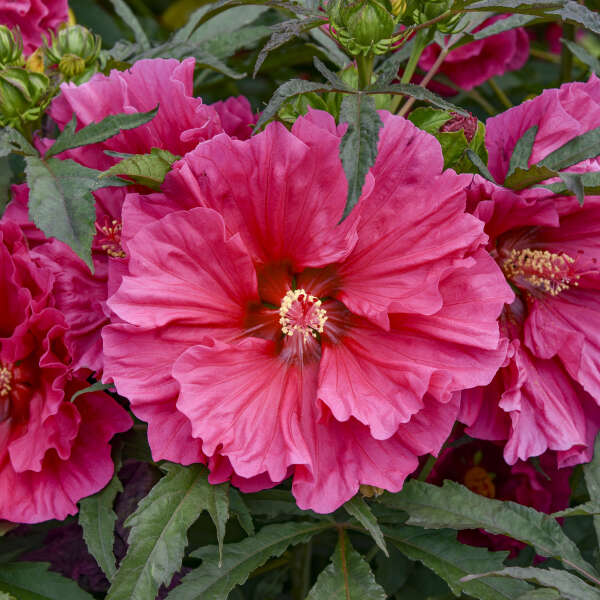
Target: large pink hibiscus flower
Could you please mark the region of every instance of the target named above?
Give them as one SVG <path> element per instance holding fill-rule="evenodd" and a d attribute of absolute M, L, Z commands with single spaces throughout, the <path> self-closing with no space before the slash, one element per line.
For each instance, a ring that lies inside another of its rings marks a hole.
<path fill-rule="evenodd" d="M 26 55 L 33 53 L 43 43 L 44 37 L 49 40 L 51 31 L 56 32 L 58 26 L 68 20 L 68 7 L 67 0 L 8 0 L 0 3 L 0 24 L 13 28 L 18 27 L 23 37 L 23 48 Z"/>
<path fill-rule="evenodd" d="M 339 224 L 345 206 L 347 183 L 338 157 L 340 136 L 330 115 L 316 111 L 296 122 L 290 132 L 276 122 L 248 141 L 237 141 L 223 134 L 205 142 L 177 163 L 159 194 L 143 197 L 129 195 L 124 210 L 124 246 L 129 258 L 129 273 L 108 303 L 122 321 L 104 328 L 105 371 L 141 418 L 149 422 L 149 437 L 154 457 L 188 463 L 209 458 L 214 483 L 235 473 L 233 481 L 244 489 L 264 487 L 293 474 L 293 491 L 301 507 L 330 512 L 356 493 L 361 483 L 398 491 L 407 475 L 417 468 L 419 455 L 438 452 L 456 419 L 458 390 L 488 383 L 505 357 L 496 319 L 502 305 L 513 297 L 485 246 L 481 221 L 464 212 L 467 177 L 443 170 L 443 159 L 438 142 L 403 119 L 384 112 L 378 158 L 368 177 L 360 202 L 347 220 Z"/>
<path fill-rule="evenodd" d="M 478 40 L 472 41 L 449 52 L 438 72 L 447 76 L 454 84 L 463 89 L 470 90 L 491 78 L 522 67 L 529 57 L 529 38 L 524 28 L 517 28 Z M 419 65 L 423 70 L 428 71 L 436 61 L 441 52 L 439 44 L 433 43 L 426 48 L 420 58 Z M 500 15 L 489 19 L 473 31 L 484 28 L 505 17 Z M 450 91 L 448 87 L 444 85 L 444 90 Z"/>
<path fill-rule="evenodd" d="M 55 518 L 60 519 L 77 512 L 76 501 L 103 488 L 114 474 L 109 441 L 114 434 L 131 427 L 131 418 L 111 397 L 100 393 L 85 393 L 72 400 L 73 394 L 89 386 L 85 377 L 89 372 L 75 371 L 72 366 L 72 353 L 65 334 L 68 330 L 64 317 L 53 305 L 54 275 L 40 264 L 36 252 L 28 249 L 25 238 L 16 224 L 6 221 L 0 225 L 0 381 L 0 518 L 16 522 L 33 523 Z"/>
<path fill-rule="evenodd" d="M 112 71 L 108 77 L 98 73 L 88 82 L 79 86 L 67 83 L 62 85 L 61 94 L 52 104 L 50 113 L 61 129 L 76 115 L 79 128 L 98 121 L 111 114 L 145 112 L 159 105 L 158 114 L 150 123 L 135 129 L 124 131 L 105 142 L 69 151 L 64 155 L 88 167 L 104 170 L 116 163 L 117 159 L 106 154 L 105 150 L 134 154 L 149 153 L 153 147 L 165 149 L 176 155 L 183 155 L 199 143 L 222 131 L 237 135 L 250 134 L 254 117 L 246 98 L 230 99 L 213 107 L 203 104 L 201 99 L 193 97 L 194 58 L 183 61 L 155 59 L 138 61 L 128 72 Z M 58 307 L 65 315 L 70 326 L 67 336 L 74 346 L 76 365 L 101 371 L 102 361 L 101 329 L 108 321 L 109 313 L 105 305 L 109 286 L 109 271 L 118 283 L 123 250 L 120 245 L 121 227 L 121 212 L 126 190 L 111 188 L 96 192 L 96 236 L 93 243 L 92 254 L 95 271 L 92 275 L 86 265 L 64 244 L 55 241 L 39 250 L 48 257 L 47 266 L 53 270 L 57 279 L 56 301 Z M 18 221 L 30 234 L 32 227 L 28 223 L 26 187 L 16 190 L 13 205 L 8 207 L 7 214 Z M 32 241 L 39 243 L 39 231 Z"/>
<path fill-rule="evenodd" d="M 559 200 L 541 195 L 526 198 L 477 178 L 470 189 L 470 198 L 475 215 L 486 221 L 486 231 L 490 236 L 490 250 L 518 294 L 513 303 L 505 307 L 500 319 L 502 333 L 510 342 L 508 360 L 489 386 L 464 392 L 461 419 L 470 425 L 469 435 L 486 439 L 506 439 L 505 458 L 511 464 L 543 453 L 548 449 L 557 451 L 559 465 L 569 465 L 590 460 L 593 449 L 593 440 L 600 426 L 600 361 L 600 268 L 600 198 L 587 197 L 582 208 L 574 198 Z"/>

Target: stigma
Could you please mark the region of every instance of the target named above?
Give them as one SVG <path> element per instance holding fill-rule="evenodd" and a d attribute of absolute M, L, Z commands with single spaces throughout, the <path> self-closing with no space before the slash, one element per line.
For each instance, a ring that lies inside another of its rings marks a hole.
<path fill-rule="evenodd" d="M 508 279 L 513 280 L 517 285 L 524 284 L 529 285 L 552 296 L 556 296 L 573 286 L 578 286 L 579 275 L 574 274 L 572 265 L 576 261 L 566 253 L 554 253 L 544 250 L 523 249 L 521 250 L 513 249 L 503 263 L 502 268 Z"/>
<path fill-rule="evenodd" d="M 314 296 L 309 294 L 303 289 L 289 290 L 283 298 L 281 304 L 279 311 L 281 330 L 284 335 L 288 336 L 301 335 L 306 342 L 311 336 L 316 339 L 318 335 L 323 333 L 325 324 L 328 318 L 325 309 L 321 308 L 321 300 Z"/>
<path fill-rule="evenodd" d="M 10 369 L 5 366 L 0 366 L 0 398 L 8 396 L 8 395 L 12 390 L 11 381 L 12 383 L 12 373 Z"/>
<path fill-rule="evenodd" d="M 99 242 L 100 248 L 109 256 L 113 258 L 124 258 L 126 255 L 121 246 L 121 241 L 122 225 L 119 221 L 115 220 L 110 221 L 106 218 L 104 225 L 101 226 L 96 222 L 96 228 L 98 232 L 102 236 Z"/>
<path fill-rule="evenodd" d="M 484 468 L 477 466 L 473 466 L 465 473 L 464 480 L 464 485 L 473 492 L 489 498 L 495 498 L 496 492 L 495 486 L 492 480 L 492 476 Z"/>

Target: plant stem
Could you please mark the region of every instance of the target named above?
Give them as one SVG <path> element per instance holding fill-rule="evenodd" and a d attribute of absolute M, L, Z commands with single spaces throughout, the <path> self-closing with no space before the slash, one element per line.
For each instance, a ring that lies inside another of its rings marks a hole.
<path fill-rule="evenodd" d="M 530 53 L 533 57 L 550 62 L 557 64 L 560 64 L 561 60 L 559 56 L 550 52 L 549 52 L 534 48 L 530 48 Z"/>
<path fill-rule="evenodd" d="M 434 455 L 428 455 L 427 459 L 417 478 L 420 481 L 425 481 L 431 472 L 434 466 L 437 459 Z"/>
<path fill-rule="evenodd" d="M 358 73 L 358 89 L 362 90 L 370 86 L 373 71 L 374 55 L 371 53 L 365 56 L 359 55 L 356 58 Z"/>
<path fill-rule="evenodd" d="M 571 81 L 573 61 L 573 56 L 571 52 L 565 44 L 563 44 L 561 54 L 561 67 L 560 71 L 561 83 Z M 573 24 L 563 23 L 563 36 L 566 40 L 573 41 L 575 40 L 575 27 Z"/>
<path fill-rule="evenodd" d="M 490 86 L 504 107 L 508 109 L 512 108 L 513 104 L 505 93 L 494 79 L 492 76 L 488 81 Z"/>
<path fill-rule="evenodd" d="M 427 44 L 428 35 L 428 31 L 424 30 L 421 30 L 416 33 L 412 50 L 407 64 L 401 79 L 401 83 L 410 83 L 416 69 L 419 60 Z M 403 95 L 394 96 L 390 104 L 390 112 L 394 113 L 397 111 L 403 99 Z"/>
<path fill-rule="evenodd" d="M 442 50 L 436 60 L 419 85 L 422 87 L 426 87 L 435 75 L 441 66 L 450 51 L 447 49 L 442 49 Z M 415 102 L 415 97 L 410 97 L 398 113 L 399 116 L 405 116 Z"/>
<path fill-rule="evenodd" d="M 296 546 L 292 551 L 291 575 L 292 589 L 292 600 L 305 600 L 308 593 L 310 584 L 311 568 L 312 541 Z"/>

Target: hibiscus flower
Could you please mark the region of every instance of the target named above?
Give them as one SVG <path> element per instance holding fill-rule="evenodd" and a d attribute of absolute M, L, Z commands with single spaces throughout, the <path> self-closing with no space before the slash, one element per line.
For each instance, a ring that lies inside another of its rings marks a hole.
<path fill-rule="evenodd" d="M 437 141 L 404 119 L 384 113 L 378 155 L 356 209 L 340 224 L 346 201 L 347 183 L 339 158 L 340 133 L 329 115 L 315 111 L 296 121 L 291 132 L 277 122 L 246 142 L 222 134 L 200 145 L 176 164 L 163 185 L 164 193 L 147 196 L 129 195 L 124 208 L 123 246 L 128 258 L 128 273 L 108 304 L 122 321 L 104 328 L 105 373 L 130 400 L 133 411 L 149 423 L 149 439 L 154 458 L 186 463 L 208 460 L 213 483 L 229 478 L 243 489 L 259 489 L 293 475 L 293 491 L 300 507 L 328 513 L 352 497 L 363 484 L 397 491 L 418 464 L 417 456 L 438 452 L 456 419 L 458 390 L 488 383 L 505 357 L 496 319 L 503 304 L 513 297 L 494 262 L 483 249 L 486 241 L 481 222 L 465 212 L 465 187 L 471 178 L 443 170 L 443 158 Z"/>
<path fill-rule="evenodd" d="M 102 489 L 112 477 L 113 471 L 109 441 L 115 434 L 131 427 L 131 417 L 112 398 L 102 393 L 74 394 L 90 386 L 85 379 L 89 372 L 73 370 L 71 348 L 66 339 L 68 327 L 62 314 L 54 306 L 53 290 L 55 279 L 51 271 L 41 265 L 35 252 L 28 249 L 25 238 L 16 224 L 4 221 L 0 227 L 0 392 L 0 518 L 15 522 L 34 523 L 50 519 L 62 519 L 77 512 L 77 501 Z"/>

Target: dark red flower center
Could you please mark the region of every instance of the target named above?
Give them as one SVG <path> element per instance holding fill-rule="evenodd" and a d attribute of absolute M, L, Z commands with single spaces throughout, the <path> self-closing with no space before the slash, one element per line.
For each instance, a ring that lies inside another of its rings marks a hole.
<path fill-rule="evenodd" d="M 0 423 L 10 418 L 17 422 L 21 422 L 27 420 L 29 413 L 29 403 L 33 389 L 33 374 L 28 366 L 24 363 L 14 364 L 0 362 Z"/>
<path fill-rule="evenodd" d="M 97 241 L 98 246 L 111 257 L 116 258 L 124 258 L 126 255 L 121 246 L 121 242 L 122 224 L 116 220 L 109 220 L 106 216 L 103 224 L 96 223 L 96 228 L 99 234 Z"/>
<path fill-rule="evenodd" d="M 528 249 L 513 249 L 501 265 L 506 277 L 519 287 L 529 291 L 541 291 L 554 297 L 573 286 L 577 286 L 579 277 L 574 271 L 573 265 L 575 261 L 572 257 L 564 253 L 553 253 L 546 250 Z"/>
<path fill-rule="evenodd" d="M 475 493 L 490 498 L 495 498 L 496 492 L 495 487 L 490 474 L 483 467 L 475 466 L 468 469 L 464 477 L 464 485 Z"/>

